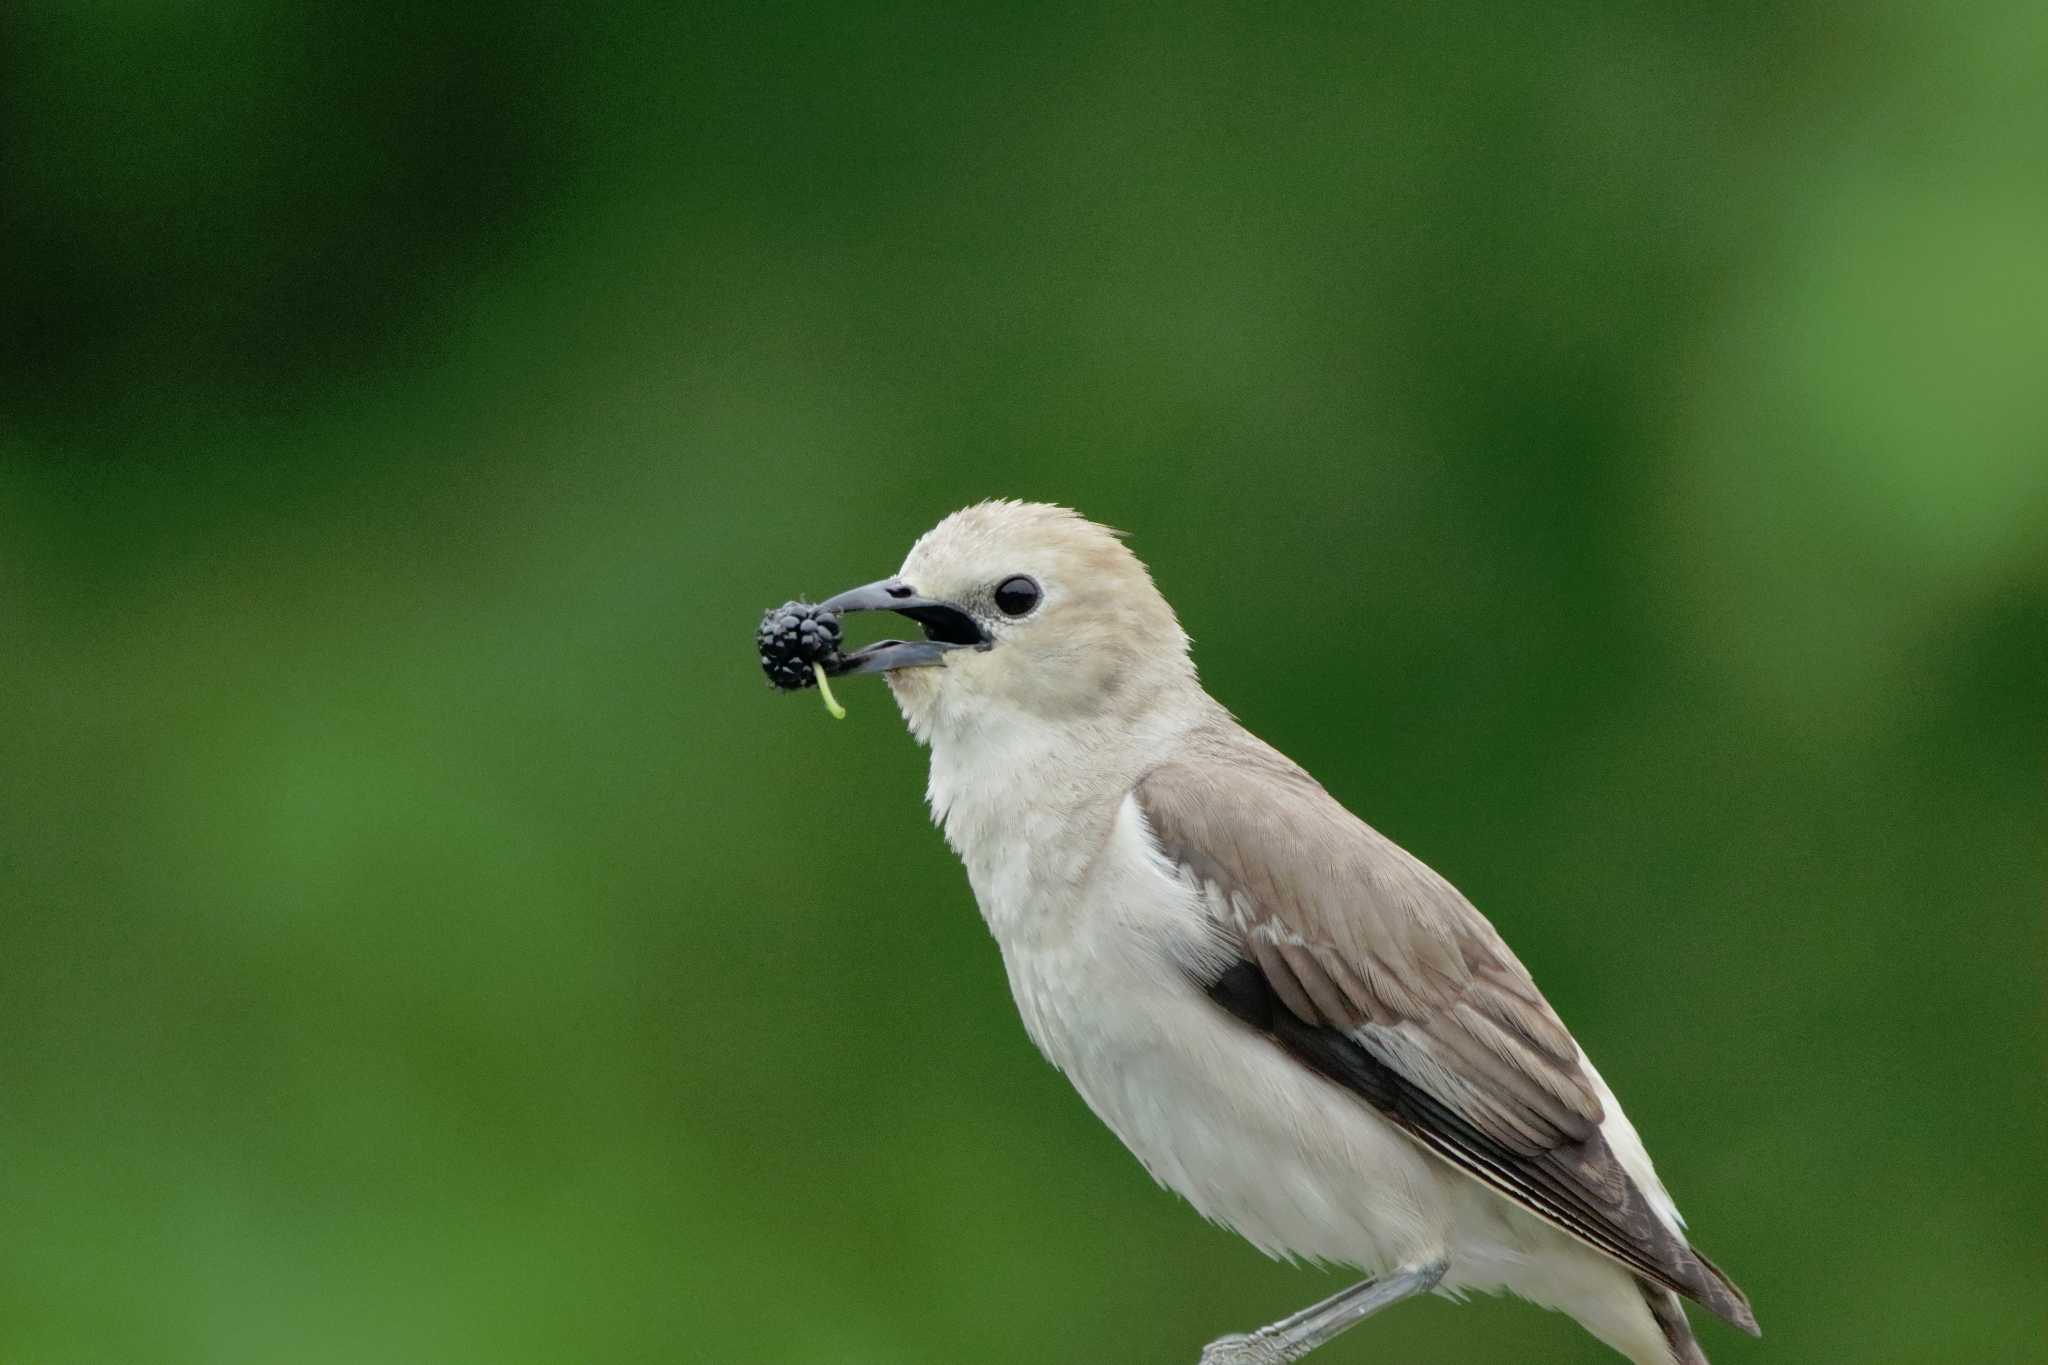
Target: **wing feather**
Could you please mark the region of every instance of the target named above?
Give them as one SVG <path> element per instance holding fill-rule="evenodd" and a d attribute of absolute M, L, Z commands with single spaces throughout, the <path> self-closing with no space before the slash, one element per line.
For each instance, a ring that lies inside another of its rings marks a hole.
<path fill-rule="evenodd" d="M 1695 1252 L 1624 1169 L 1603 1135 L 1601 1090 L 1571 1036 L 1492 925 L 1442 878 L 1344 809 L 1300 768 L 1234 725 L 1195 738 L 1182 757 L 1147 774 L 1133 792 L 1163 857 L 1216 908 L 1214 932 L 1235 966 L 1203 984 L 1212 997 L 1316 1071 L 1352 1090 L 1435 1154 L 1646 1278 L 1694 1298 L 1735 1325 L 1755 1331 L 1754 1318 L 1738 1289 Z"/>

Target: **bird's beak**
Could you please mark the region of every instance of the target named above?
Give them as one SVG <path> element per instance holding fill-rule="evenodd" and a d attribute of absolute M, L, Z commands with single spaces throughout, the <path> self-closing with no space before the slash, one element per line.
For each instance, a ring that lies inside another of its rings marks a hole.
<path fill-rule="evenodd" d="M 843 614 L 860 611 L 890 610 L 918 621 L 926 638 L 921 641 L 884 640 L 843 655 L 841 665 L 832 671 L 840 677 L 906 668 L 940 665 L 946 653 L 963 648 L 988 649 L 993 642 L 968 612 L 955 604 L 924 598 L 900 578 L 890 578 L 849 590 L 820 603 L 822 609 Z"/>

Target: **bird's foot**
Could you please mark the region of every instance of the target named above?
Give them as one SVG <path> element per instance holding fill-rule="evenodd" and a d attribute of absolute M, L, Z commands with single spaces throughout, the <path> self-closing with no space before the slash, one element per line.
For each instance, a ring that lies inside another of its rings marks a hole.
<path fill-rule="evenodd" d="M 1248 1333 L 1223 1337 L 1206 1346 L 1197 1365 L 1290 1365 L 1381 1308 L 1436 1287 L 1442 1281 L 1450 1262 L 1441 1256 L 1383 1277 L 1364 1280 L 1282 1320 Z"/>
<path fill-rule="evenodd" d="M 1301 1353 L 1290 1350 L 1265 1329 L 1249 1334 L 1235 1334 L 1214 1340 L 1203 1349 L 1198 1365 L 1285 1365 L 1298 1359 Z"/>

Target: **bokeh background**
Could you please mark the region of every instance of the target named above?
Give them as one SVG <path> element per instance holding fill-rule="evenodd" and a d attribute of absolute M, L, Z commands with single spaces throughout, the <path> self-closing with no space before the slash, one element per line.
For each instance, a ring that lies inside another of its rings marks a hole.
<path fill-rule="evenodd" d="M 1129 531 L 1192 632 L 1211 689 L 1362 813 L 1446 872 L 1502 925 L 1628 1102 L 1705 1246 L 1755 1297 L 1766 1339 L 1702 1327 L 1717 1362 L 2048 1360 L 2043 748 L 2048 652 L 2048 18 L 2029 0 L 1920 4 L 929 6 L 26 4 L 0 21 L 0 1360 L 38 1365 L 422 1362 L 1165 1362 L 1329 1292 L 1335 1276 L 1268 1263 L 1155 1188 L 1024 1040 L 962 875 L 921 809 L 922 763 L 880 686 L 847 685 L 848 722 L 761 685 L 749 639 L 762 607 L 878 577 L 946 510 L 991 495 L 1058 499 Z M 1606 1361 L 1556 1315 L 1490 1301 L 1404 1306 L 1327 1351 L 1335 1362 Z"/>

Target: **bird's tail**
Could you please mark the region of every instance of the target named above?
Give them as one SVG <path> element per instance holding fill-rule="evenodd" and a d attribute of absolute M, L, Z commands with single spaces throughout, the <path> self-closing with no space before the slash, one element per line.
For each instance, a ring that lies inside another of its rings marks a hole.
<path fill-rule="evenodd" d="M 1710 1365 L 1693 1332 L 1678 1296 L 1667 1288 L 1638 1278 L 1636 1282 L 1654 1320 L 1665 1339 L 1673 1365 Z"/>
<path fill-rule="evenodd" d="M 1703 1306 L 1725 1321 L 1752 1336 L 1760 1336 L 1761 1332 L 1747 1298 L 1728 1276 L 1697 1250 L 1687 1247 L 1687 1254 L 1697 1265 L 1699 1271 L 1682 1283 L 1687 1293 Z"/>

